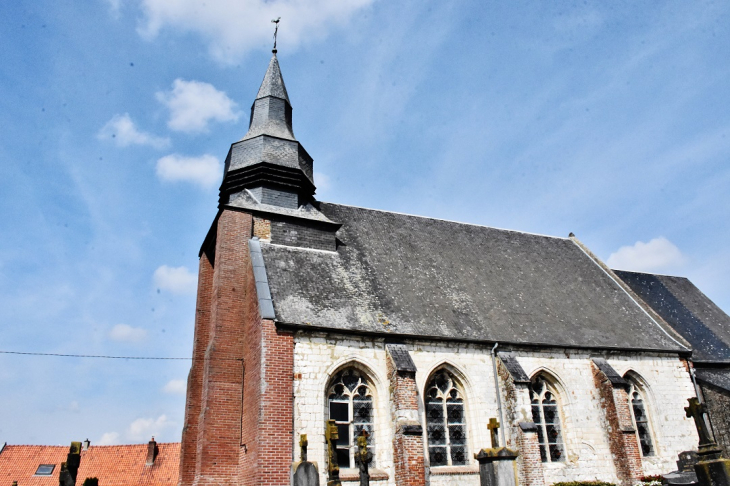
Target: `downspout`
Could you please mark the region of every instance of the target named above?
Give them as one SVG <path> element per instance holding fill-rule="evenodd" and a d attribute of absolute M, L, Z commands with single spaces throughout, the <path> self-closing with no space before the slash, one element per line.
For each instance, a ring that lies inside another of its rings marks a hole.
<path fill-rule="evenodd" d="M 491 355 L 496 394 L 500 426 L 499 428 L 502 441 L 502 444 L 506 444 L 504 428 L 505 428 L 503 417 L 502 405 L 501 400 L 501 394 L 499 384 L 497 371 L 496 356 L 495 352 L 498 346 L 498 342 L 495 342 L 494 346 L 491 351 Z"/>
<path fill-rule="evenodd" d="M 696 379 L 696 375 L 693 361 L 690 359 L 686 359 L 689 366 L 690 375 L 695 389 L 696 396 L 700 403 L 705 403 L 704 396 L 701 389 L 698 385 Z"/>

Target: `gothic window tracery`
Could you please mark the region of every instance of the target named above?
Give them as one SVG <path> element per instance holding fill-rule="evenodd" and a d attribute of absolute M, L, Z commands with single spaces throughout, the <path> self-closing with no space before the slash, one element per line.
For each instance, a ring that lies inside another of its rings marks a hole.
<path fill-rule="evenodd" d="M 356 438 L 365 429 L 369 435 L 368 439 L 368 450 L 374 454 L 374 426 L 372 385 L 364 374 L 354 368 L 348 368 L 335 375 L 328 390 L 328 404 L 329 420 L 335 420 L 337 425 L 339 438 L 336 447 L 338 463 L 341 468 L 355 468 L 354 454 L 357 448 Z M 371 467 L 375 465 L 373 460 Z"/>
<path fill-rule="evenodd" d="M 634 422 L 636 433 L 642 456 L 653 456 L 655 452 L 650 430 L 649 421 L 642 392 L 639 386 L 628 376 L 629 385 L 628 395 L 632 413 L 632 418 Z"/>
<path fill-rule="evenodd" d="M 468 455 L 466 439 L 466 422 L 463 396 L 452 376 L 447 370 L 440 370 L 433 375 L 426 388 L 426 419 L 430 466 L 466 465 L 468 461 Z"/>
<path fill-rule="evenodd" d="M 538 439 L 542 462 L 564 462 L 565 450 L 562 432 L 559 407 L 554 388 L 543 376 L 539 375 L 532 380 L 530 388 L 530 394 L 533 422 L 537 425 Z"/>

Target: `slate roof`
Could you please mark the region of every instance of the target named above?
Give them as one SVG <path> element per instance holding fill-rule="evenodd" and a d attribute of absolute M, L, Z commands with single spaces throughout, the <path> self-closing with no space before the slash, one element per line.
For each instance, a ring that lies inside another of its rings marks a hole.
<path fill-rule="evenodd" d="M 261 243 L 277 321 L 291 325 L 334 330 L 462 340 L 579 347 L 680 351 L 688 351 L 644 311 L 616 281 L 572 240 L 321 202 L 320 211 L 329 219 L 344 224 L 336 234 L 339 241 L 337 253 Z"/>
<path fill-rule="evenodd" d="M 281 72 L 276 53 L 273 53 L 272 57 L 257 95 L 256 99 L 265 98 L 263 97 L 271 96 L 283 99 L 289 102 L 289 98 Z"/>
<path fill-rule="evenodd" d="M 720 368 L 716 369 L 710 368 L 695 368 L 695 373 L 697 381 L 701 383 L 706 383 L 730 392 L 730 370 Z"/>
<path fill-rule="evenodd" d="M 226 206 L 247 210 L 256 213 L 274 214 L 276 215 L 319 222 L 328 224 L 337 225 L 337 223 L 332 221 L 310 204 L 302 205 L 295 209 L 261 203 L 246 189 L 234 195 Z"/>
<path fill-rule="evenodd" d="M 101 486 L 176 486 L 178 482 L 180 443 L 158 443 L 159 452 L 152 466 L 145 466 L 148 444 L 143 444 L 108 446 L 91 446 L 85 451 L 81 451 L 81 458 L 76 484 L 81 485 L 86 478 L 97 477 Z M 14 481 L 18 481 L 19 486 L 58 486 L 61 463 L 66 461 L 70 446 L 14 445 L 6 445 L 0 454 L 0 486 L 10 485 Z M 55 464 L 52 476 L 34 476 L 39 464 Z"/>
<path fill-rule="evenodd" d="M 637 294 L 683 337 L 690 343 L 693 349 L 692 359 L 696 362 L 730 362 L 730 317 L 725 313 L 686 278 L 624 271 L 613 271 Z"/>

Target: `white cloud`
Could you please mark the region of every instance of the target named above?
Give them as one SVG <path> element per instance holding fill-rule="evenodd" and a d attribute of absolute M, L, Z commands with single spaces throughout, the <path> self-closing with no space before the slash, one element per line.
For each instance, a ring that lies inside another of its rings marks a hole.
<path fill-rule="evenodd" d="M 147 335 L 147 331 L 145 329 L 137 327 L 133 327 L 126 324 L 117 324 L 110 330 L 109 335 L 110 338 L 115 341 L 126 342 L 139 342 L 145 339 Z"/>
<path fill-rule="evenodd" d="M 186 385 L 186 381 L 182 379 L 173 379 L 168 382 L 163 388 L 163 392 L 170 394 L 177 394 L 181 395 L 185 394 L 187 389 Z"/>
<path fill-rule="evenodd" d="M 98 445 L 115 445 L 119 443 L 119 439 L 120 435 L 116 432 L 108 432 L 103 434 L 101 438 L 98 442 Z"/>
<path fill-rule="evenodd" d="M 237 104 L 227 96 L 225 92 L 217 90 L 214 86 L 208 83 L 197 81 L 187 81 L 179 78 L 174 81 L 172 90 L 167 92 L 156 92 L 156 98 L 170 110 L 170 117 L 168 121 L 168 127 L 173 130 L 189 133 L 207 132 L 209 122 L 214 120 L 220 122 L 235 121 L 240 117 L 240 112 L 236 111 Z"/>
<path fill-rule="evenodd" d="M 649 272 L 654 272 L 664 270 L 681 265 L 686 261 L 680 250 L 674 244 L 664 237 L 658 237 L 647 242 L 637 241 L 633 246 L 623 246 L 609 256 L 606 263 L 612 268 L 626 270 Z"/>
<path fill-rule="evenodd" d="M 141 7 L 146 18 L 137 30 L 144 38 L 154 38 L 162 28 L 171 27 L 186 32 L 195 32 L 207 41 L 211 55 L 221 62 L 232 63 L 249 50 L 273 44 L 273 27 L 270 20 L 281 16 L 281 28 L 279 32 L 279 45 L 291 51 L 304 40 L 309 41 L 324 37 L 332 28 L 342 28 L 354 13 L 373 2 L 373 0 L 221 0 L 213 2 L 201 2 L 197 0 L 142 0 Z"/>
<path fill-rule="evenodd" d="M 165 429 L 175 426 L 175 423 L 169 420 L 164 413 L 156 419 L 148 418 L 140 418 L 133 421 L 130 425 L 126 434 L 128 439 L 136 441 L 147 441 L 153 436 L 160 436 Z"/>
<path fill-rule="evenodd" d="M 170 145 L 170 139 L 159 137 L 149 133 L 143 132 L 138 130 L 128 113 L 121 115 L 117 114 L 103 126 L 97 134 L 97 138 L 101 140 L 113 140 L 117 146 L 124 147 L 131 145 L 145 145 L 160 149 Z"/>
<path fill-rule="evenodd" d="M 197 283 L 197 276 L 189 271 L 186 267 L 171 267 L 163 265 L 155 270 L 153 278 L 156 286 L 161 289 L 168 290 L 174 293 L 181 294 L 190 293 L 195 291 Z"/>
<path fill-rule="evenodd" d="M 161 158 L 157 161 L 156 170 L 157 176 L 164 181 L 175 182 L 179 181 L 190 182 L 198 185 L 204 189 L 210 189 L 216 187 L 220 182 L 222 175 L 223 169 L 217 158 L 212 155 L 207 154 L 197 157 L 188 157 L 175 154 L 171 154 Z"/>

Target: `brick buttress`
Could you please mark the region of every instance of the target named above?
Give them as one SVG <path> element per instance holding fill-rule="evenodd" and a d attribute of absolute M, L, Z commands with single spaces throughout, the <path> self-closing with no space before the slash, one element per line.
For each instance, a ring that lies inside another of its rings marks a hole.
<path fill-rule="evenodd" d="M 642 476 L 642 463 L 638 440 L 632 418 L 628 394 L 627 393 L 628 383 L 614 371 L 612 367 L 603 358 L 592 358 L 592 364 L 593 376 L 595 385 L 599 393 L 601 406 L 603 408 L 610 448 L 614 463 L 617 477 L 623 485 L 630 486 L 638 481 Z"/>
<path fill-rule="evenodd" d="M 222 209 L 201 252 L 193 357 L 188 383 L 185 423 L 183 430 L 180 475 L 180 486 L 196 486 L 229 484 L 285 486 L 289 484 L 289 468 L 292 458 L 292 409 L 293 337 L 291 333 L 278 331 L 272 320 L 261 318 L 248 245 L 252 234 L 252 217 L 249 213 Z"/>

